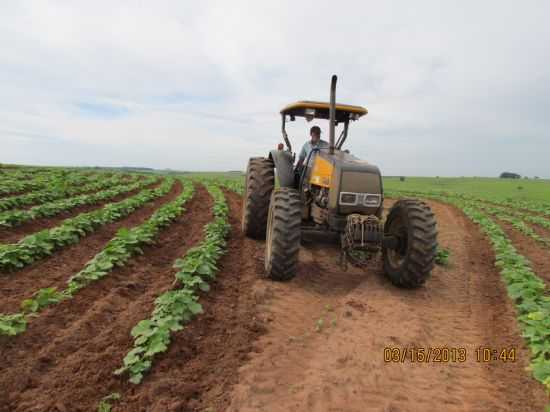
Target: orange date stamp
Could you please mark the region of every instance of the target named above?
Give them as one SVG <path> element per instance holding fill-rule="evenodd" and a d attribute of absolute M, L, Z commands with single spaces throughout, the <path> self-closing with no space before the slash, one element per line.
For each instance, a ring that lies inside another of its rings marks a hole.
<path fill-rule="evenodd" d="M 402 347 L 386 347 L 384 350 L 384 362 L 403 363 L 407 362 L 414 363 L 436 363 L 465 362 L 467 358 L 467 350 L 462 347 Z"/>
<path fill-rule="evenodd" d="M 467 361 L 468 357 L 467 349 L 463 347 L 384 347 L 384 362 L 389 363 L 462 363 Z M 473 361 L 486 363 L 495 361 L 508 362 L 515 362 L 517 358 L 517 349 L 513 347 L 507 348 L 478 347 L 474 351 Z"/>

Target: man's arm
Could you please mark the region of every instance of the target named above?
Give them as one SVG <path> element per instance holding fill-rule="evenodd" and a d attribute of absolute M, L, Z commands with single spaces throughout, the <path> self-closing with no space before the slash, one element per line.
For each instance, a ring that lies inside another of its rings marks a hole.
<path fill-rule="evenodd" d="M 305 159 L 307 154 L 306 149 L 307 141 L 302 147 L 302 148 L 299 155 L 299 159 L 296 167 L 299 168 L 301 168 Z"/>

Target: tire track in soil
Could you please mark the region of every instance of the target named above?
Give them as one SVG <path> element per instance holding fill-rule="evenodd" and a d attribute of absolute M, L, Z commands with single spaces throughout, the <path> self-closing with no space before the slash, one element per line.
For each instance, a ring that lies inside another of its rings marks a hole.
<path fill-rule="evenodd" d="M 13 272 L 0 271 L 0 313 L 10 313 L 18 310 L 22 300 L 30 297 L 37 290 L 45 287 L 56 286 L 60 288 L 66 286 L 66 281 L 74 274 L 81 270 L 87 262 L 103 249 L 107 242 L 112 239 L 119 229 L 125 227 L 132 227 L 140 224 L 147 220 L 160 206 L 175 199 L 182 191 L 181 183 L 175 182 L 169 193 L 142 206 L 124 218 L 100 227 L 95 231 L 81 238 L 79 242 L 60 249 L 52 255 L 39 260 L 24 268 Z"/>
<path fill-rule="evenodd" d="M 146 188 L 140 188 L 124 194 L 121 194 L 111 199 L 92 205 L 87 205 L 79 206 L 51 217 L 38 218 L 10 228 L 0 227 L 0 244 L 15 243 L 19 241 L 26 236 L 43 230 L 52 228 L 60 224 L 63 220 L 74 217 L 82 213 L 85 213 L 102 208 L 107 204 L 117 202 L 123 200 L 136 194 Z M 157 187 L 161 184 L 161 181 L 145 187 L 150 189 Z"/>
<path fill-rule="evenodd" d="M 496 220 L 519 253 L 526 257 L 530 261 L 533 270 L 541 279 L 545 281 L 546 285 L 550 287 L 550 248 L 546 248 L 536 241 L 514 229 L 512 225 L 506 222 L 497 219 Z"/>
<path fill-rule="evenodd" d="M 263 244 L 244 237 L 240 227 L 240 217 L 241 197 L 232 192 L 224 191 L 230 207 L 230 221 L 232 228 L 225 255 L 221 258 L 216 280 L 211 283 L 211 290 L 200 297 L 205 313 L 196 318 L 181 331 L 174 334 L 169 350 L 155 360 L 153 368 L 140 385 L 136 386 L 126 383 L 122 388 L 122 401 L 114 406 L 113 411 L 221 411 L 226 410 L 232 386 L 237 382 L 239 367 L 246 362 L 253 347 L 253 342 L 264 330 L 263 321 L 256 316 L 256 303 L 262 300 L 263 290 L 253 288 L 262 267 Z"/>
<path fill-rule="evenodd" d="M 114 270 L 109 276 L 86 288 L 73 298 L 48 309 L 30 325 L 28 332 L 11 340 L 0 343 L 0 411 L 95 411 L 100 399 L 118 387 L 128 378 L 115 377 L 112 372 L 121 366 L 122 359 L 134 343 L 129 331 L 141 320 L 149 316 L 154 306 L 154 298 L 172 287 L 175 271 L 172 266 L 173 261 L 202 238 L 202 228 L 212 217 L 211 210 L 212 200 L 204 187 L 198 186 L 194 197 L 186 205 L 187 211 L 160 233 L 155 244 L 143 248 L 144 254 L 134 258 L 124 267 Z"/>
<path fill-rule="evenodd" d="M 304 244 L 300 252 L 300 262 L 297 277 L 287 284 L 258 280 L 259 285 L 265 288 L 266 303 L 262 309 L 270 319 L 267 334 L 260 337 L 250 361 L 239 370 L 239 381 L 231 395 L 230 411 L 394 411 L 501 411 L 542 410 L 547 400 L 543 387 L 524 370 L 528 363 L 529 353 L 520 336 L 513 307 L 494 264 L 494 255 L 488 241 L 464 214 L 451 206 L 428 201 L 437 216 L 440 242 L 451 250 L 451 267 L 445 268 L 437 267 L 425 287 L 415 290 L 397 289 L 383 277 L 381 259 L 365 270 L 353 268 L 343 273 L 337 265 L 339 251 L 336 245 Z M 465 363 L 384 363 L 383 356 L 384 347 L 443 347 L 466 347 L 468 357 Z M 517 363 L 477 363 L 474 350 L 480 346 L 488 346 L 492 348 L 518 347 Z M 324 323 L 319 332 L 314 329 L 321 317 Z"/>

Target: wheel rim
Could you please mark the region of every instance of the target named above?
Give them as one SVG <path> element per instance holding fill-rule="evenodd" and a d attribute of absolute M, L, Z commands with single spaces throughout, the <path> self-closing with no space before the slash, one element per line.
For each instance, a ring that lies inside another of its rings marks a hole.
<path fill-rule="evenodd" d="M 407 228 L 404 223 L 401 217 L 395 217 L 390 224 L 388 232 L 392 235 L 398 238 L 398 247 L 394 249 L 387 249 L 387 255 L 389 263 L 394 267 L 400 267 L 404 262 L 406 257 L 408 245 L 408 237 Z"/>

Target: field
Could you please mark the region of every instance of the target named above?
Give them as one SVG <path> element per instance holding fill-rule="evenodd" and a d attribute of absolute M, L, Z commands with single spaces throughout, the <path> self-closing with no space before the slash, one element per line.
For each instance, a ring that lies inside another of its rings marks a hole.
<path fill-rule="evenodd" d="M 549 181 L 457 178 L 385 178 L 385 210 L 401 197 L 421 197 L 432 207 L 438 223 L 439 262 L 425 286 L 416 290 L 396 289 L 383 274 L 379 257 L 366 268 L 340 269 L 338 245 L 303 239 L 297 276 L 291 282 L 272 282 L 263 277 L 264 242 L 244 238 L 240 229 L 242 178 L 237 174 L 152 174 L 95 170 L 21 167 L 0 169 L 0 411 L 302 411 L 306 410 L 341 411 L 542 411 L 548 405 L 550 389 L 550 191 Z"/>
<path fill-rule="evenodd" d="M 431 191 L 446 191 L 452 194 L 465 194 L 489 200 L 493 199 L 500 200 L 513 199 L 530 201 L 530 200 L 550 203 L 550 180 L 544 179 L 510 179 L 488 178 L 439 178 L 417 177 L 407 177 L 403 182 L 397 177 L 385 177 L 384 182 L 385 188 L 391 190 L 405 190 L 422 192 Z"/>

